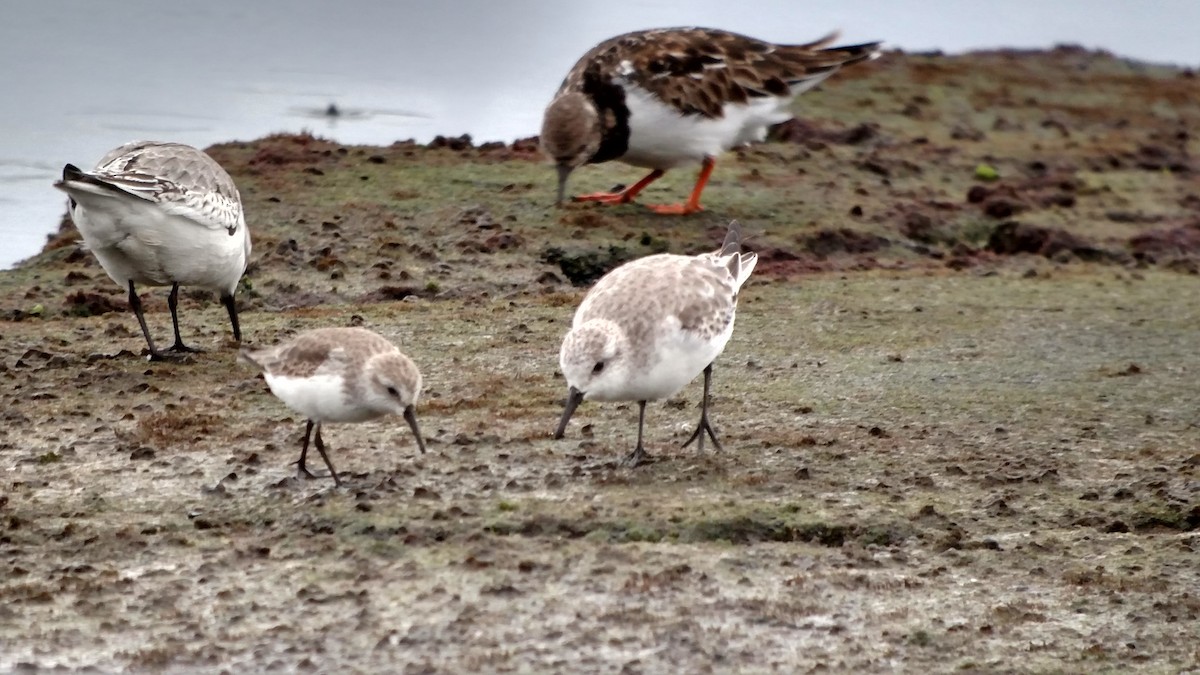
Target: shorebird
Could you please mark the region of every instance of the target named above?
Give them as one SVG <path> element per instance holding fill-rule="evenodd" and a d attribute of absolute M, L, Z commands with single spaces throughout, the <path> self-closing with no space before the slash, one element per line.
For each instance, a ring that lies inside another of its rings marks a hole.
<path fill-rule="evenodd" d="M 683 204 L 649 205 L 660 214 L 688 214 L 701 210 L 700 199 L 720 153 L 748 142 L 764 140 L 768 126 L 790 119 L 789 107 L 795 96 L 815 86 L 843 66 L 876 57 L 881 43 L 828 47 L 837 37 L 836 32 L 813 42 L 797 45 L 778 45 L 726 31 L 703 28 L 671 28 L 632 32 L 606 40 L 588 51 L 569 72 L 545 112 L 540 140 L 542 150 L 556 165 L 558 177 L 557 203 L 563 203 L 569 174 L 584 164 L 617 160 L 652 171 L 641 180 L 619 192 L 579 195 L 572 199 L 614 204 L 627 203 L 671 168 L 698 162 L 702 167 L 689 199 Z"/>
<path fill-rule="evenodd" d="M 702 452 L 706 433 L 718 450 L 722 449 L 707 416 L 713 363 L 725 347 L 733 332 L 738 291 L 749 277 L 758 259 L 755 253 L 741 253 L 741 227 L 733 221 L 720 250 L 695 256 L 657 254 L 626 263 L 607 273 L 590 289 L 579 307 L 560 349 L 560 367 L 569 387 L 566 406 L 553 438 L 562 438 L 572 414 L 583 400 L 610 401 L 637 401 L 639 408 L 637 445 L 624 461 L 633 467 L 645 460 L 643 429 L 646 402 L 671 397 L 703 371 L 704 375 L 702 411 L 698 427 L 683 446 L 696 442 Z"/>
<path fill-rule="evenodd" d="M 239 359 L 260 368 L 272 393 L 289 407 L 308 418 L 300 456 L 296 463 L 300 474 L 309 478 L 315 477 L 305 465 L 311 436 L 336 485 L 341 483 L 325 449 L 321 431 L 323 423 L 360 422 L 391 414 L 401 415 L 410 426 L 422 455 L 426 450 L 415 416 L 415 405 L 421 392 L 422 378 L 415 364 L 392 343 L 378 334 L 364 328 L 321 328 L 307 331 L 277 346 L 256 350 L 242 349 Z"/>
<path fill-rule="evenodd" d="M 251 243 L 238 190 L 228 173 L 208 155 L 198 149 L 178 143 L 139 141 L 120 146 L 106 154 L 92 171 L 85 172 L 70 163 L 64 167 L 62 180 L 53 185 L 69 194 L 68 210 L 84 241 L 111 279 L 128 291 L 128 301 L 146 339 L 151 361 L 165 358 L 156 347 L 146 323 L 135 284 L 172 287 L 168 299 L 175 339 L 168 352 L 198 352 L 181 340 L 177 311 L 179 286 L 196 286 L 217 292 L 229 315 L 235 340 L 242 340 L 234 298 L 235 290 L 247 266 Z"/>

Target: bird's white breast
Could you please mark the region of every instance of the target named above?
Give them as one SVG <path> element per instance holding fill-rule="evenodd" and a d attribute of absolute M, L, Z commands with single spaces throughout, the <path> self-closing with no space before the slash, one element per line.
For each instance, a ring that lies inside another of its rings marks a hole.
<path fill-rule="evenodd" d="M 746 103 L 726 103 L 722 117 L 713 119 L 699 115 L 685 115 L 648 91 L 634 84 L 626 84 L 626 104 L 630 111 L 630 137 L 628 149 L 620 159 L 627 164 L 648 168 L 668 169 L 701 161 L 707 156 L 714 157 L 732 148 L 750 142 L 764 140 L 768 126 L 785 121 L 791 117 L 788 107 L 795 94 L 752 98 Z"/>
<path fill-rule="evenodd" d="M 645 356 L 645 368 L 632 373 L 620 391 L 610 391 L 588 398 L 592 400 L 661 400 L 673 396 L 688 384 L 722 353 L 733 332 L 733 321 L 720 333 L 706 339 L 694 332 L 684 330 L 675 316 L 668 316 L 660 323 L 650 342 L 640 345 L 631 345 L 632 349 L 650 351 Z M 641 356 L 631 355 L 634 362 L 643 362 Z"/>
<path fill-rule="evenodd" d="M 662 338 L 658 350 L 658 358 L 642 376 L 640 385 L 656 395 L 648 398 L 660 399 L 672 396 L 693 380 L 722 353 L 732 334 L 733 322 L 729 323 L 725 330 L 709 339 L 701 338 L 694 333 L 677 328 L 678 322 L 674 321 L 673 329 Z"/>
<path fill-rule="evenodd" d="M 264 377 L 272 392 L 289 407 L 310 419 L 323 422 L 358 422 L 379 417 L 380 413 L 347 397 L 343 385 L 343 379 L 341 375 L 319 373 L 308 377 L 287 377 L 266 373 Z"/>

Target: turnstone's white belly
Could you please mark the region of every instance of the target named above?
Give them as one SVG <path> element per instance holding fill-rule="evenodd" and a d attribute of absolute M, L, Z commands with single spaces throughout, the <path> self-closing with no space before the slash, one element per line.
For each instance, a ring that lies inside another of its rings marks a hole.
<path fill-rule="evenodd" d="M 751 142 L 764 140 L 768 127 L 790 119 L 789 106 L 794 96 L 752 98 L 746 103 L 725 103 L 722 117 L 712 118 L 697 114 L 685 115 L 653 94 L 635 84 L 628 84 L 625 88 L 629 117 L 630 136 L 628 149 L 620 161 L 636 166 L 664 170 L 701 162 L 706 157 L 714 157 L 732 148 Z"/>

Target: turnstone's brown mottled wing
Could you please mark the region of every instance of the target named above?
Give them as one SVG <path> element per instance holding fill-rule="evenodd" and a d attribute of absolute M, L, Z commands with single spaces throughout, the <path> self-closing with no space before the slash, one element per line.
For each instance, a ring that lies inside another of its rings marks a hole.
<path fill-rule="evenodd" d="M 719 119 L 726 103 L 745 103 L 756 97 L 787 95 L 793 86 L 813 79 L 826 77 L 841 66 L 871 58 L 877 54 L 880 43 L 835 47 L 827 47 L 838 35 L 833 33 L 813 42 L 797 45 L 776 45 L 732 32 L 700 28 L 677 28 L 636 32 L 615 37 L 596 46 L 579 61 L 564 81 L 563 89 L 577 88 L 589 93 L 599 85 L 622 79 L 640 86 L 687 115 L 696 114 Z"/>

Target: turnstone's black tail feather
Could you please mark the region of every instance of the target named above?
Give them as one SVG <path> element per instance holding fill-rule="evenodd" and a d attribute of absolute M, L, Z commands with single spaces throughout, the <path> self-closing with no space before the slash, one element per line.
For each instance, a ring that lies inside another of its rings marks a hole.
<path fill-rule="evenodd" d="M 877 58 L 882 42 L 874 42 L 833 47 L 823 47 L 828 41 L 824 39 L 816 44 L 822 48 L 813 48 L 812 44 L 779 46 L 775 54 L 781 69 L 790 70 L 787 74 L 792 77 L 808 77 L 831 72 L 843 66 Z"/>
<path fill-rule="evenodd" d="M 771 56 L 779 79 L 785 81 L 795 94 L 808 90 L 822 81 L 844 66 L 876 58 L 879 54 L 880 42 L 875 42 L 833 47 L 823 47 L 837 35 L 832 34 L 815 43 L 779 46 Z M 820 47 L 814 49 L 813 45 Z"/>
<path fill-rule="evenodd" d="M 835 47 L 821 50 L 824 53 L 839 54 L 842 58 L 840 65 L 847 65 L 879 57 L 882 42 L 871 42 L 859 44 Z"/>

